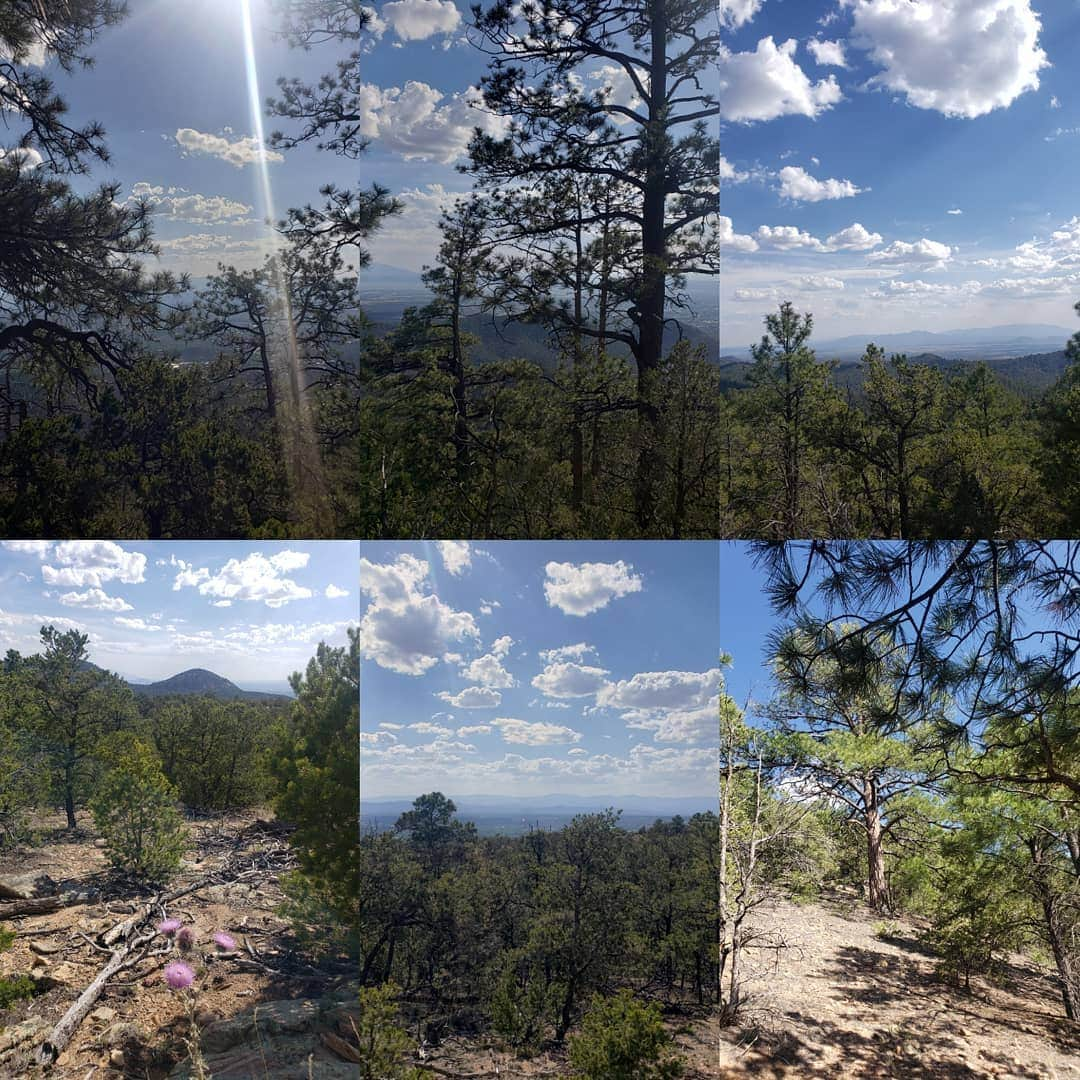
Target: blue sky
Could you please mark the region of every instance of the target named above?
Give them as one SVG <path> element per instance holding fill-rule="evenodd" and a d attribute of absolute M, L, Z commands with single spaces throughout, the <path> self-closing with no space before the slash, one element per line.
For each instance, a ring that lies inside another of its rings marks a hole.
<path fill-rule="evenodd" d="M 359 42 L 317 44 L 306 52 L 281 41 L 268 0 L 251 0 L 252 34 L 261 101 L 275 94 L 277 76 L 297 76 L 309 83 L 334 70 L 336 60 L 357 48 L 366 89 L 364 132 L 373 139 L 369 152 L 354 161 L 306 145 L 281 154 L 263 151 L 258 144 L 245 63 L 242 0 L 132 0 L 129 18 L 104 32 L 93 47 L 96 68 L 67 75 L 48 65 L 79 123 L 94 117 L 105 124 L 113 161 L 94 170 L 91 182 L 114 178 L 124 183 L 124 198 L 142 195 L 158 205 L 156 226 L 164 267 L 203 275 L 213 271 L 219 259 L 244 268 L 262 261 L 267 235 L 259 172 L 263 162 L 271 184 L 275 220 L 289 207 L 319 201 L 318 188 L 329 181 L 355 190 L 379 181 L 405 202 L 405 213 L 390 221 L 370 246 L 375 260 L 414 271 L 431 262 L 439 240 L 435 223 L 450 194 L 468 191 L 471 181 L 456 170 L 474 126 L 498 133 L 502 121 L 472 107 L 487 58 L 466 39 L 467 4 L 457 0 L 390 0 L 372 5 L 377 14 L 372 31 Z M 264 117 L 266 134 L 288 122 Z"/>
<path fill-rule="evenodd" d="M 720 650 L 730 658 L 730 665 L 724 669 L 725 690 L 741 707 L 751 700 L 761 702 L 768 700 L 771 690 L 764 641 L 777 623 L 764 590 L 765 574 L 756 567 L 747 544 L 734 541 L 719 542 L 719 571 L 722 602 L 720 609 Z"/>
<path fill-rule="evenodd" d="M 743 346 L 760 338 L 762 316 L 784 298 L 813 313 L 820 337 L 917 329 L 938 330 L 1022 322 L 1074 325 L 1073 303 L 1080 297 L 1080 221 L 1075 178 L 1080 149 L 1080 91 L 1074 60 L 1080 43 L 1080 5 L 1073 0 L 721 0 L 725 48 L 721 63 L 722 236 L 726 234 L 722 280 L 723 348 Z"/>
<path fill-rule="evenodd" d="M 365 798 L 410 795 L 437 788 L 452 794 L 592 794 L 695 795 L 715 792 L 718 588 L 716 544 L 688 542 L 524 542 L 480 543 L 452 542 L 360 544 L 362 785 Z"/>
<path fill-rule="evenodd" d="M 40 650 L 40 626 L 74 627 L 88 634 L 90 660 L 133 680 L 160 680 L 192 667 L 208 668 L 246 688 L 285 690 L 290 673 L 304 668 L 321 640 L 333 645 L 346 645 L 346 628 L 357 623 L 356 544 L 351 542 L 217 542 L 5 541 L 0 544 L 0 654 L 12 648 L 29 655 Z"/>

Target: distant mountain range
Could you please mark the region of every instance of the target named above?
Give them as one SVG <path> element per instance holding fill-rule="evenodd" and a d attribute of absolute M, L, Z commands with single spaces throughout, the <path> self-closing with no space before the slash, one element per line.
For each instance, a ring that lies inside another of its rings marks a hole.
<path fill-rule="evenodd" d="M 890 353 L 932 353 L 947 360 L 1008 358 L 1061 350 L 1075 331 L 1051 324 L 1008 324 L 991 327 L 958 329 L 939 332 L 920 330 L 895 333 L 864 333 L 833 339 L 810 341 L 819 359 L 857 360 L 864 354 L 867 344 L 872 342 Z M 747 361 L 751 359 L 750 346 L 730 348 L 721 361 Z"/>
<path fill-rule="evenodd" d="M 1017 355 L 986 355 L 978 354 L 962 357 L 931 352 L 906 352 L 909 362 L 938 368 L 947 372 L 962 372 L 982 360 L 1010 388 L 1024 396 L 1040 397 L 1060 379 L 1069 362 L 1064 350 L 1060 348 L 1051 352 L 1040 352 Z M 865 374 L 859 357 L 839 357 L 824 349 L 814 347 L 817 358 L 837 360 L 837 366 L 833 378 L 836 385 L 858 389 L 862 384 Z M 724 389 L 740 389 L 748 385 L 748 375 L 752 361 L 737 355 L 726 354 L 720 357 L 718 363 L 721 375 L 721 384 Z M 886 354 L 890 356 L 903 350 L 886 348 Z"/>
<path fill-rule="evenodd" d="M 119 676 L 135 694 L 151 697 L 160 697 L 174 695 L 192 695 L 205 696 L 223 700 L 244 700 L 274 702 L 292 700 L 289 695 L 268 691 L 242 689 L 230 680 L 207 669 L 196 668 L 186 670 L 164 680 L 152 681 Z M 86 661 L 82 666 L 88 669 L 104 671 L 99 665 Z"/>
<path fill-rule="evenodd" d="M 164 680 L 143 684 L 129 684 L 136 694 L 154 697 L 174 695 L 199 695 L 225 700 L 280 701 L 290 700 L 286 695 L 242 689 L 226 678 L 206 669 L 197 668 L 184 671 Z"/>
<path fill-rule="evenodd" d="M 657 819 L 669 819 L 677 815 L 688 818 L 697 813 L 717 810 L 717 796 L 683 797 L 655 797 L 631 795 L 579 796 L 555 794 L 544 796 L 509 797 L 482 795 L 450 795 L 456 806 L 458 819 L 475 823 L 480 835 L 520 835 L 534 828 L 556 830 L 566 825 L 578 814 L 593 813 L 612 807 L 623 812 L 619 821 L 623 828 L 633 830 L 649 825 Z M 390 830 L 400 814 L 412 807 L 413 799 L 409 797 L 367 799 L 361 793 L 361 820 L 363 825 L 381 831 Z"/>

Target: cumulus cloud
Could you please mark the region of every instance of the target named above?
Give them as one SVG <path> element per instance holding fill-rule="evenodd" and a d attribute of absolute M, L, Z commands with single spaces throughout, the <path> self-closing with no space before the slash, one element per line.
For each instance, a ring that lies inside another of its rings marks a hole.
<path fill-rule="evenodd" d="M 955 117 L 974 118 L 1009 105 L 1022 93 L 1039 88 L 1039 71 L 1050 63 L 1038 42 L 1041 23 L 1029 0 L 849 0 L 853 19 L 852 43 L 865 51 L 881 69 L 870 82 L 904 96 L 909 104 Z"/>
<path fill-rule="evenodd" d="M 580 661 L 589 656 L 596 655 L 597 651 L 594 646 L 582 642 L 546 650 L 540 650 L 539 655 L 540 659 L 546 663 L 552 663 L 569 660 Z"/>
<path fill-rule="evenodd" d="M 763 0 L 720 0 L 719 11 L 721 23 L 728 28 L 735 29 L 751 21 L 762 5 Z"/>
<path fill-rule="evenodd" d="M 531 679 L 531 685 L 542 692 L 545 696 L 562 699 L 590 696 L 599 692 L 606 684 L 607 670 L 598 667 L 584 666 L 571 662 L 556 662 L 548 665 L 543 672 Z"/>
<path fill-rule="evenodd" d="M 842 42 L 834 40 L 824 40 L 814 39 L 807 42 L 807 46 L 819 66 L 834 66 L 843 68 L 847 66 Z"/>
<path fill-rule="evenodd" d="M 388 670 L 410 675 L 421 675 L 445 657 L 454 643 L 479 637 L 479 630 L 471 613 L 455 611 L 433 594 L 422 592 L 430 568 L 426 562 L 404 553 L 392 564 L 376 564 L 363 557 L 360 561 L 360 589 L 372 599 L 360 623 L 360 643 L 363 654 Z"/>
<path fill-rule="evenodd" d="M 516 680 L 505 668 L 502 663 L 513 644 L 513 639 L 507 635 L 494 640 L 490 652 L 474 659 L 460 668 L 460 674 L 465 679 L 491 689 L 509 688 L 516 685 Z"/>
<path fill-rule="evenodd" d="M 99 588 L 107 581 L 119 581 L 129 585 L 145 581 L 146 556 L 142 553 L 126 550 L 113 541 L 62 541 L 47 549 L 48 562 L 42 566 L 42 579 L 48 586 L 81 587 L 91 586 Z M 46 549 L 37 548 L 38 554 Z"/>
<path fill-rule="evenodd" d="M 615 563 L 585 563 L 578 565 L 568 563 L 548 562 L 545 567 L 544 593 L 549 606 L 556 607 L 568 615 L 584 616 L 606 607 L 611 600 L 641 591 L 643 584 L 641 577 L 634 573 L 632 566 L 621 560 Z"/>
<path fill-rule="evenodd" d="M 448 34 L 457 29 L 461 20 L 460 13 L 452 0 L 394 0 L 381 6 L 379 17 L 404 41 L 424 40 L 437 34 Z"/>
<path fill-rule="evenodd" d="M 489 734 L 493 729 L 491 725 L 487 724 L 478 724 L 476 725 L 467 725 L 458 727 L 456 734 L 460 738 L 462 738 L 477 734 Z"/>
<path fill-rule="evenodd" d="M 264 162 L 280 162 L 285 160 L 281 153 L 262 147 L 256 137 L 250 136 L 232 140 L 224 136 L 200 132 L 192 128 L 178 128 L 174 136 L 177 145 L 181 147 L 184 156 L 191 154 L 215 157 L 237 168 Z"/>
<path fill-rule="evenodd" d="M 499 730 L 504 740 L 509 743 L 535 746 L 565 743 L 575 743 L 581 741 L 582 734 L 568 727 L 544 722 L 531 722 L 509 718 L 500 718 L 492 721 L 492 726 Z"/>
<path fill-rule="evenodd" d="M 417 722 L 408 725 L 409 730 L 415 731 L 419 734 L 433 735 L 443 737 L 449 736 L 454 733 L 448 728 L 444 726 L 427 722 Z"/>
<path fill-rule="evenodd" d="M 851 225 L 829 236 L 826 241 L 827 246 L 833 250 L 869 250 L 881 244 L 883 240 L 882 234 L 868 231 L 861 223 L 856 222 Z"/>
<path fill-rule="evenodd" d="M 158 632 L 162 630 L 162 627 L 147 622 L 141 618 L 137 618 L 118 616 L 113 619 L 116 624 L 125 628 L 142 632 Z"/>
<path fill-rule="evenodd" d="M 772 36 L 760 39 L 754 52 L 733 53 L 721 45 L 719 59 L 721 116 L 726 120 L 743 122 L 766 121 L 785 115 L 799 115 L 815 117 L 841 100 L 842 94 L 834 75 L 813 83 L 794 59 L 797 48 L 796 39 L 790 39 L 777 46 Z"/>
<path fill-rule="evenodd" d="M 795 284 L 800 291 L 837 291 L 846 288 L 843 280 L 827 275 L 809 275 L 799 278 Z"/>
<path fill-rule="evenodd" d="M 652 731 L 654 740 L 661 742 L 715 742 L 717 738 L 720 673 L 718 667 L 704 672 L 669 671 L 638 673 L 630 679 L 608 684 L 598 695 L 597 701 L 600 706 L 626 709 L 621 717 L 629 728 Z"/>
<path fill-rule="evenodd" d="M 400 154 L 407 159 L 420 159 L 449 163 L 462 155 L 476 127 L 489 134 L 500 137 L 507 131 L 508 121 L 484 110 L 480 93 L 474 86 L 462 92 L 447 95 L 424 82 L 410 80 L 402 87 L 381 88 L 372 84 L 362 84 L 357 91 L 357 130 L 359 134 L 379 141 L 384 148 Z"/>
<path fill-rule="evenodd" d="M 441 700 L 457 708 L 495 708 L 501 703 L 502 696 L 498 691 L 485 686 L 466 687 L 457 694 L 452 694 L 446 691 L 439 692 L 436 696 Z"/>
<path fill-rule="evenodd" d="M 720 250 L 743 252 L 752 252 L 758 250 L 758 244 L 751 235 L 735 233 L 731 218 L 720 214 L 718 231 Z"/>
<path fill-rule="evenodd" d="M 913 242 L 895 241 L 881 250 L 868 255 L 869 260 L 883 264 L 924 265 L 924 266 L 943 265 L 952 255 L 952 248 L 948 245 L 924 238 Z"/>
<path fill-rule="evenodd" d="M 787 166 L 779 171 L 780 186 L 779 191 L 781 197 L 794 201 L 815 202 L 852 197 L 870 189 L 857 187 L 852 181 L 832 178 L 819 181 L 799 166 Z"/>
<path fill-rule="evenodd" d="M 186 587 L 195 587 L 200 594 L 220 603 L 248 601 L 261 602 L 274 609 L 295 600 L 310 598 L 313 594 L 310 589 L 285 576 L 289 572 L 301 568 L 307 564 L 310 554 L 285 550 L 268 557 L 260 552 L 253 553 L 243 559 L 231 558 L 217 573 L 174 559 L 173 565 L 179 568 L 173 586 L 174 592 Z"/>
<path fill-rule="evenodd" d="M 719 162 L 719 178 L 721 182 L 731 182 L 738 183 L 743 181 L 750 177 L 748 173 L 739 171 L 722 155 L 720 155 Z"/>
<path fill-rule="evenodd" d="M 349 591 L 338 587 L 333 584 L 328 584 L 325 590 L 325 597 L 328 599 L 334 599 L 345 598 L 350 595 Z"/>
<path fill-rule="evenodd" d="M 82 593 L 71 592 L 63 594 L 59 597 L 59 602 L 65 606 L 77 606 L 92 610 L 109 611 L 115 612 L 133 610 L 133 606 L 120 598 L 108 596 L 101 588 L 92 588 Z"/>
<path fill-rule="evenodd" d="M 471 565 L 472 552 L 468 541 L 444 540 L 436 542 L 445 569 L 454 576 L 459 575 Z"/>
<path fill-rule="evenodd" d="M 41 153 L 33 147 L 16 147 L 8 148 L 0 147 L 0 163 L 16 164 L 20 172 L 27 173 L 37 168 L 43 163 L 44 159 Z"/>
<path fill-rule="evenodd" d="M 167 188 L 145 182 L 134 183 L 128 203 L 140 201 L 149 204 L 155 212 L 175 220 L 196 223 L 212 223 L 246 218 L 253 210 L 252 206 L 221 196 L 208 196 L 196 193 L 185 193 L 174 187 Z"/>
<path fill-rule="evenodd" d="M 771 226 L 763 225 L 756 230 L 754 236 L 760 245 L 777 250 L 786 251 L 803 249 L 807 250 L 820 251 L 824 250 L 824 246 L 820 240 L 808 233 L 793 226 Z"/>

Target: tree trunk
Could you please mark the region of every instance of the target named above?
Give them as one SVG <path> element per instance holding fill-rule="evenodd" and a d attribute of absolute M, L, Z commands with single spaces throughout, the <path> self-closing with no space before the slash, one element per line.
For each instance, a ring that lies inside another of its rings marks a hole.
<path fill-rule="evenodd" d="M 864 800 L 865 810 L 864 825 L 866 834 L 868 867 L 868 903 L 874 911 L 883 911 L 888 906 L 888 890 L 885 874 L 881 819 L 878 803 L 878 794 L 875 781 L 868 777 L 864 782 Z"/>
<path fill-rule="evenodd" d="M 74 795 L 74 780 L 73 767 L 70 762 L 65 765 L 65 809 L 68 829 L 73 830 L 76 828 L 75 806 Z"/>

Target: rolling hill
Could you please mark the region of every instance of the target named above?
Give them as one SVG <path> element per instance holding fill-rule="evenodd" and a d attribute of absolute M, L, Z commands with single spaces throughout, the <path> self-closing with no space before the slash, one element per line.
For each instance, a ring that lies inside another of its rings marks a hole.
<path fill-rule="evenodd" d="M 284 695 L 244 690 L 226 678 L 206 669 L 196 668 L 181 672 L 167 679 L 143 685 L 132 685 L 132 690 L 137 694 L 156 697 L 175 695 L 201 695 L 223 700 L 286 701 L 290 699 Z"/>

